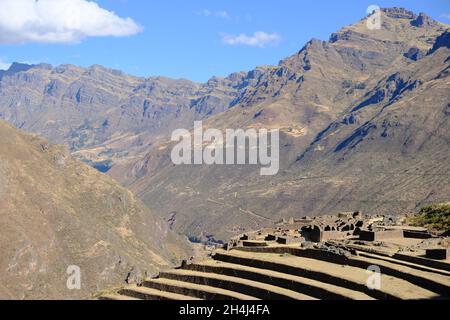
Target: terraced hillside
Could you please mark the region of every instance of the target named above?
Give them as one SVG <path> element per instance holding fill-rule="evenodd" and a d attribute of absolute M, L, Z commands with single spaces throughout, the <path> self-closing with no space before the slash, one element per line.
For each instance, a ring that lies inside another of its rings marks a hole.
<path fill-rule="evenodd" d="M 362 249 L 356 249 L 351 256 L 340 255 L 315 249 L 305 249 L 295 245 L 276 245 L 264 243 L 262 246 L 237 248 L 229 251 L 221 249 L 215 251 L 211 259 L 184 265 L 180 268 L 161 273 L 158 278 L 145 280 L 142 285 L 122 288 L 111 294 L 104 294 L 98 299 L 107 300 L 123 300 L 132 299 L 155 300 L 191 300 L 195 299 L 218 300 L 305 300 L 328 299 L 338 300 L 409 299 L 450 299 L 450 262 L 444 262 L 431 267 L 419 262 L 409 262 L 400 256 L 391 256 L 381 253 L 370 253 Z M 381 273 L 381 284 L 380 288 L 370 289 L 366 284 L 371 273 L 367 271 L 368 266 L 379 266 Z"/>

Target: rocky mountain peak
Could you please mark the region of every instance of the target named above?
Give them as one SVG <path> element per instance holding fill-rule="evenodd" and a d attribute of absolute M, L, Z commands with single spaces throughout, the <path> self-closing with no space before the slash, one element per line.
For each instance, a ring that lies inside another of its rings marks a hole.
<path fill-rule="evenodd" d="M 450 31 L 448 30 L 446 30 L 443 34 L 438 37 L 437 37 L 436 41 L 433 46 L 429 53 L 431 54 L 437 50 L 442 47 L 450 48 Z"/>
<path fill-rule="evenodd" d="M 415 13 L 404 8 L 398 7 L 393 7 L 391 8 L 382 8 L 381 11 L 387 16 L 391 18 L 398 19 L 408 19 L 412 20 L 417 18 L 417 16 Z"/>
<path fill-rule="evenodd" d="M 437 24 L 437 22 L 433 19 L 424 13 L 420 13 L 418 17 L 414 20 L 411 23 L 412 26 L 419 27 L 435 27 Z"/>
<path fill-rule="evenodd" d="M 102 75 L 106 73 L 111 74 L 117 76 L 126 76 L 126 75 L 123 71 L 107 68 L 103 66 L 97 64 L 90 66 L 87 71 L 91 75 Z"/>
<path fill-rule="evenodd" d="M 19 72 L 26 71 L 32 68 L 34 66 L 32 65 L 21 63 L 15 62 L 13 63 L 12 63 L 8 70 L 0 70 L 0 80 L 3 76 L 7 76 L 12 75 Z"/>
<path fill-rule="evenodd" d="M 425 13 L 422 12 L 417 15 L 413 12 L 402 8 L 392 7 L 394 8 L 385 8 L 381 9 L 382 13 L 387 17 L 394 19 L 401 20 L 401 19 L 412 20 L 410 23 L 412 26 L 419 27 L 435 27 L 439 24 L 435 20 L 430 17 Z"/>

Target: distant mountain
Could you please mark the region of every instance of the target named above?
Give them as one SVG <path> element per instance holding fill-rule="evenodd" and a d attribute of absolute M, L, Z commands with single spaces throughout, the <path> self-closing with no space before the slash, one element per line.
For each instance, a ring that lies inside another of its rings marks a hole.
<path fill-rule="evenodd" d="M 67 144 L 75 156 L 109 173 L 124 185 L 129 186 L 153 210 L 170 221 L 176 230 L 195 235 L 213 235 L 220 238 L 268 224 L 281 217 L 313 215 L 344 210 L 365 210 L 369 213 L 413 210 L 424 203 L 447 200 L 450 193 L 449 162 L 449 140 L 448 26 L 433 20 L 425 14 L 417 14 L 401 8 L 382 9 L 380 30 L 367 29 L 367 17 L 331 35 L 329 41 L 311 40 L 297 53 L 281 61 L 278 66 L 261 67 L 249 72 L 235 73 L 226 78 L 213 78 L 205 84 L 162 78 L 138 78 L 97 66 L 86 69 L 71 66 L 51 67 L 42 65 L 4 76 L 0 79 L 0 116 L 19 127 L 42 134 L 53 141 Z M 204 125 L 217 128 L 281 128 L 281 171 L 276 177 L 260 177 L 258 166 L 174 166 L 170 160 L 171 144 L 167 138 L 174 128 L 191 128 L 194 120 L 204 120 Z"/>
<path fill-rule="evenodd" d="M 109 178 L 86 165 L 73 160 L 63 147 L 50 145 L 43 139 L 23 133 L 0 120 L 0 299 L 58 299 L 87 298 L 92 294 L 107 288 L 126 284 L 127 279 L 132 280 L 170 266 L 190 252 L 189 245 L 170 231 L 166 225 L 128 191 Z M 67 270 L 70 265 L 81 267 L 81 290 L 68 290 L 66 284 L 68 277 Z"/>
<path fill-rule="evenodd" d="M 231 107 L 243 88 L 253 81 L 258 72 L 233 74 L 226 78 L 213 78 L 203 85 L 186 80 L 175 80 L 163 77 L 145 78 L 134 77 L 115 70 L 111 70 L 97 65 L 87 69 L 69 65 L 63 65 L 55 68 L 45 64 L 30 66 L 14 63 L 11 68 L 0 75 L 0 117 L 22 129 L 43 135 L 52 142 L 66 144 L 80 158 L 94 165 L 106 166 L 105 171 L 115 162 L 127 160 L 138 155 L 140 150 L 146 150 L 158 137 L 165 136 L 177 128 L 192 126 L 193 122 L 221 112 Z"/>
<path fill-rule="evenodd" d="M 31 65 L 20 63 L 12 63 L 8 70 L 0 70 L 0 79 L 4 76 L 9 76 L 19 72 L 23 72 L 33 68 L 33 65 Z"/>

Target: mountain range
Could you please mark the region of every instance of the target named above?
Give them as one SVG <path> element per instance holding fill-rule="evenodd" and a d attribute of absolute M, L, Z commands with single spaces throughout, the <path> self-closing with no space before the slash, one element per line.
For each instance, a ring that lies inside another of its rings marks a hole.
<path fill-rule="evenodd" d="M 177 232 L 199 238 L 226 239 L 238 233 L 270 224 L 282 218 L 361 210 L 374 214 L 413 211 L 425 204 L 448 200 L 450 193 L 450 153 L 449 26 L 436 21 L 423 13 L 417 14 L 401 8 L 382 8 L 380 29 L 367 29 L 367 17 L 332 34 L 327 41 L 312 39 L 298 52 L 282 61 L 276 66 L 262 66 L 248 72 L 238 72 L 224 78 L 215 77 L 202 84 L 182 79 L 175 80 L 163 77 L 139 78 L 99 66 L 84 68 L 71 65 L 58 66 L 13 64 L 8 71 L 0 73 L 0 117 L 21 129 L 44 136 L 52 142 L 67 146 L 74 157 L 108 174 L 130 190 Z M 175 128 L 192 128 L 194 120 L 203 120 L 205 128 L 280 128 L 281 169 L 277 176 L 261 177 L 257 166 L 175 166 L 170 159 L 171 146 L 170 135 Z"/>

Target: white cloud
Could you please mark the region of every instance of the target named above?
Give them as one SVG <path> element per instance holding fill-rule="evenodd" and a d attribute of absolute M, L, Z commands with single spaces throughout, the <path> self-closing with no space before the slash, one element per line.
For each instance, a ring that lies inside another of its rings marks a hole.
<path fill-rule="evenodd" d="M 450 13 L 445 13 L 441 14 L 441 17 L 448 19 L 450 19 Z"/>
<path fill-rule="evenodd" d="M 222 42 L 229 45 L 242 45 L 258 47 L 262 48 L 269 45 L 276 46 L 280 42 L 281 38 L 277 33 L 267 33 L 262 31 L 258 31 L 253 34 L 249 36 L 245 34 L 240 34 L 235 36 L 226 34 L 222 34 Z"/>
<path fill-rule="evenodd" d="M 0 0 L 0 44 L 35 43 L 76 43 L 87 37 L 114 36 L 119 37 L 132 35 L 141 31 L 141 27 L 136 24 L 131 18 L 121 18 L 113 12 L 103 9 L 95 2 L 83 0 Z"/>
<path fill-rule="evenodd" d="M 230 18 L 230 17 L 226 11 L 217 11 L 216 13 L 215 11 L 215 16 L 226 19 Z"/>
<path fill-rule="evenodd" d="M 212 11 L 208 9 L 204 9 L 196 13 L 198 14 L 198 15 L 206 17 L 216 17 L 225 19 L 229 19 L 230 18 L 229 14 L 225 11 Z"/>
<path fill-rule="evenodd" d="M 0 70 L 8 70 L 11 65 L 11 63 L 8 63 L 4 61 L 1 58 L 0 60 Z"/>

